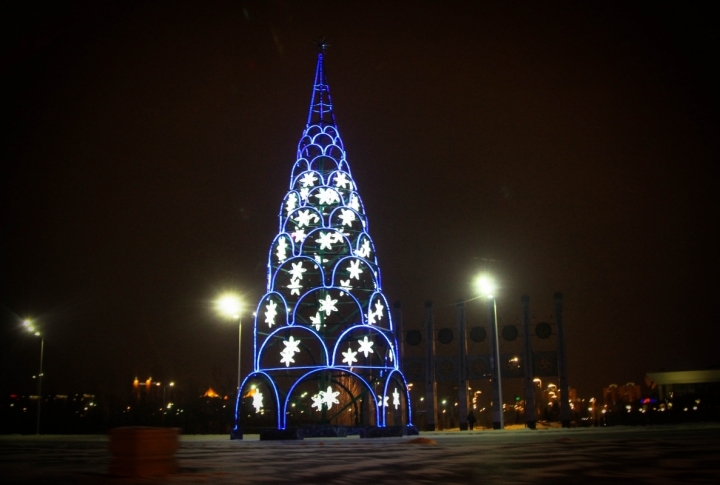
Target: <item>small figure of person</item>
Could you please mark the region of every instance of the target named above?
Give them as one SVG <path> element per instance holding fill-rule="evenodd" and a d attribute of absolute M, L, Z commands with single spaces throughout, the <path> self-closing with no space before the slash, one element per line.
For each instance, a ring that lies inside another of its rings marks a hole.
<path fill-rule="evenodd" d="M 476 419 L 472 410 L 470 410 L 469 414 L 468 412 L 467 421 L 469 430 L 473 430 Z"/>

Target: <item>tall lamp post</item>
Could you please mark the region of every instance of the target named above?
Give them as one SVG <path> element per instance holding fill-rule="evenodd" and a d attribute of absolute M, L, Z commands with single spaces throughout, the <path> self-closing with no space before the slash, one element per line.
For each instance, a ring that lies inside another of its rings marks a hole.
<path fill-rule="evenodd" d="M 499 344 L 497 320 L 496 300 L 494 294 L 495 290 L 495 286 L 492 280 L 487 277 L 483 276 L 477 280 L 477 285 L 481 295 L 486 297 L 492 301 L 488 308 L 489 312 L 489 324 L 491 335 L 492 359 L 491 364 L 492 384 L 493 429 L 504 429 L 504 422 L 502 396 Z"/>
<path fill-rule="evenodd" d="M 38 401 L 36 421 L 36 435 L 39 435 L 42 397 L 42 387 L 43 367 L 44 345 L 44 337 L 39 330 L 35 328 L 30 320 L 24 320 L 23 324 L 27 329 L 30 332 L 41 339 L 40 360 L 38 379 Z"/>
<path fill-rule="evenodd" d="M 241 303 L 240 299 L 237 295 L 226 293 L 218 298 L 216 305 L 217 310 L 223 315 L 237 321 L 238 323 L 238 353 L 237 376 L 237 392 L 240 393 L 241 377 L 241 346 L 242 338 L 241 307 Z"/>

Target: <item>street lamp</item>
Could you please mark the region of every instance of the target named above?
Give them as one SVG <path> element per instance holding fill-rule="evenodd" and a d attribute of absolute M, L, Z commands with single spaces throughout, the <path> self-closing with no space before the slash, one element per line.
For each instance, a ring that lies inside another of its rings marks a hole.
<path fill-rule="evenodd" d="M 237 387 L 238 393 L 240 392 L 241 376 L 241 350 L 242 326 L 240 314 L 241 312 L 241 303 L 240 299 L 237 295 L 230 293 L 225 293 L 218 298 L 216 302 L 216 308 L 219 313 L 238 322 L 238 353 L 237 376 Z"/>
<path fill-rule="evenodd" d="M 38 377 L 38 401 L 36 423 L 36 435 L 39 435 L 42 397 L 42 388 L 43 366 L 44 344 L 44 337 L 39 330 L 34 327 L 31 321 L 26 319 L 23 323 L 27 330 L 35 336 L 40 337 L 41 341 L 40 358 L 40 363 Z"/>
<path fill-rule="evenodd" d="M 495 284 L 488 276 L 480 276 L 477 281 L 477 288 L 481 295 L 490 299 L 492 304 L 488 306 L 490 324 L 492 355 L 491 367 L 492 379 L 492 398 L 493 420 L 493 429 L 504 429 L 504 422 L 502 398 L 501 373 L 499 359 L 499 344 L 497 322 L 496 300 L 494 295 L 495 291 Z"/>
<path fill-rule="evenodd" d="M 167 386 L 174 387 L 175 383 L 173 382 L 168 383 L 170 384 L 163 385 L 163 384 L 159 382 L 155 384 L 157 385 L 155 386 L 161 386 L 162 384 L 162 393 L 161 422 L 164 426 L 164 417 L 166 413 L 166 390 Z"/>

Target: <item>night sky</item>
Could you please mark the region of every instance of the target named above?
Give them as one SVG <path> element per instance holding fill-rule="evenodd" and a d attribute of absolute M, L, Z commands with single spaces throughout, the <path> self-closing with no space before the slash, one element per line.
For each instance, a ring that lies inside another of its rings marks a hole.
<path fill-rule="evenodd" d="M 552 320 L 554 291 L 564 292 L 569 382 L 585 398 L 611 383 L 640 382 L 647 371 L 700 369 L 720 365 L 718 311 L 718 84 L 719 39 L 712 15 L 699 4 L 652 2 L 198 2 L 19 2 L 2 8 L 3 129 L 1 187 L 0 390 L 32 392 L 40 343 L 19 328 L 22 318 L 33 317 L 45 334 L 47 392 L 127 392 L 133 378 L 172 379 L 194 391 L 212 386 L 231 390 L 236 378 L 237 327 L 217 316 L 211 302 L 222 290 L 238 290 L 252 311 L 265 289 L 267 255 L 307 114 L 316 60 L 312 40 L 325 35 L 331 46 L 325 61 L 336 118 L 369 220 L 389 301 L 402 300 L 407 327 L 421 328 L 425 299 L 436 304 L 436 326 L 454 328 L 454 302 L 474 297 L 472 281 L 481 270 L 495 274 L 500 325 L 518 323 L 521 294 L 529 293 L 534 322 Z M 485 324 L 484 302 L 468 302 L 468 325 Z M 244 314 L 244 367 L 250 369 L 251 316 Z"/>

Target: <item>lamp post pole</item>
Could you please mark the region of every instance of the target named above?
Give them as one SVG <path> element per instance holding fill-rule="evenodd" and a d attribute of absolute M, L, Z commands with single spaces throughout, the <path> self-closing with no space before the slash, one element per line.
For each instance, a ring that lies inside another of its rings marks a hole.
<path fill-rule="evenodd" d="M 502 402 L 502 394 L 499 345 L 497 322 L 496 300 L 494 296 L 489 296 L 491 303 L 489 307 L 490 330 L 492 334 L 491 338 L 492 354 L 492 396 L 493 418 L 493 429 L 504 429 L 504 420 Z"/>
<path fill-rule="evenodd" d="M 38 401 L 36 423 L 36 435 L 40 435 L 40 417 L 41 413 L 42 393 L 43 362 L 44 348 L 44 337 L 41 335 L 40 365 L 38 377 Z"/>
<path fill-rule="evenodd" d="M 241 381 L 241 360 L 242 338 L 242 324 L 240 315 L 238 313 L 237 317 L 238 323 L 238 349 L 237 378 L 237 387 L 238 397 L 241 391 L 240 389 Z"/>

